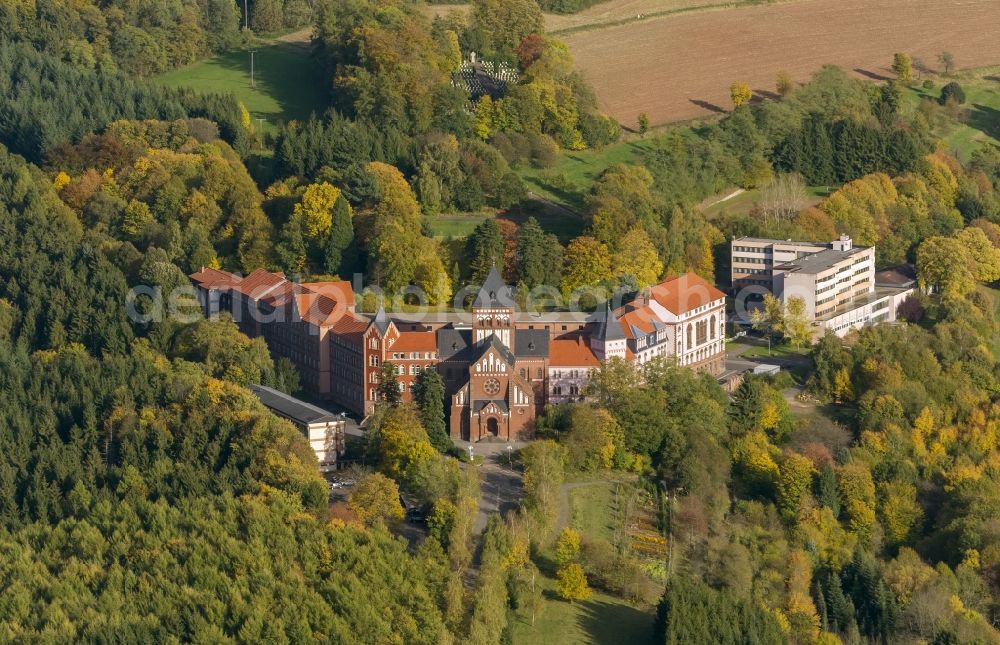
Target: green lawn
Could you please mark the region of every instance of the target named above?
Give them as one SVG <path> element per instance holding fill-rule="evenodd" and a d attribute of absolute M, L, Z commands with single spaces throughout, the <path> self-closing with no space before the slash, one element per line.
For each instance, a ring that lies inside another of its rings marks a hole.
<path fill-rule="evenodd" d="M 487 216 L 483 215 L 440 215 L 426 219 L 433 236 L 437 238 L 446 238 L 450 237 L 463 238 L 468 236 Z"/>
<path fill-rule="evenodd" d="M 590 539 L 611 542 L 614 530 L 615 504 L 615 489 L 617 485 L 613 482 L 599 481 L 586 486 L 572 488 L 568 491 L 569 521 L 571 526 Z"/>
<path fill-rule="evenodd" d="M 584 197 L 597 177 L 609 166 L 616 163 L 630 163 L 638 161 L 643 151 L 648 151 L 653 147 L 656 137 L 651 133 L 647 138 L 624 141 L 595 150 L 567 151 L 561 153 L 558 161 L 550 168 L 537 168 L 525 165 L 517 169 L 529 190 L 547 199 L 564 205 L 576 211 L 582 210 Z"/>
<path fill-rule="evenodd" d="M 164 74 L 158 80 L 169 86 L 187 86 L 199 91 L 215 93 L 232 93 L 244 104 L 254 119 L 266 118 L 265 130 L 274 131 L 276 122 L 307 118 L 312 112 L 321 113 L 326 105 L 323 77 L 304 46 L 285 43 L 275 43 L 256 47 L 254 58 L 255 87 L 250 87 L 250 56 L 247 50 L 234 51 Z"/>
<path fill-rule="evenodd" d="M 952 80 L 956 80 L 962 87 L 966 95 L 965 112 L 961 122 L 951 121 L 937 131 L 943 142 L 945 150 L 955 152 L 961 160 L 968 160 L 974 150 L 984 144 L 1000 145 L 1000 84 L 997 80 L 995 68 L 962 73 L 953 78 L 933 77 L 935 87 L 926 89 L 919 85 L 911 88 L 909 95 L 914 106 L 922 98 L 937 99 L 940 95 L 940 90 L 943 85 Z"/>
<path fill-rule="evenodd" d="M 555 597 L 555 580 L 545 579 L 545 599 L 541 610 L 536 616 L 533 627 L 528 618 L 518 617 L 513 619 L 512 630 L 512 642 L 516 645 L 542 644 L 547 645 L 581 645 L 585 644 L 614 645 L 621 643 L 639 645 L 651 642 L 654 617 L 652 611 L 643 611 L 615 597 L 596 592 L 589 601 L 571 604 Z"/>
<path fill-rule="evenodd" d="M 811 351 L 811 347 L 802 347 L 796 348 L 789 344 L 775 344 L 771 347 L 770 354 L 766 345 L 760 346 L 755 345 L 740 355 L 744 358 L 751 359 L 756 358 L 765 359 L 770 356 L 775 357 L 782 357 L 805 356 Z"/>
<path fill-rule="evenodd" d="M 728 190 L 726 194 L 715 196 L 702 203 L 702 210 L 708 218 L 712 219 L 724 213 L 730 215 L 741 215 L 748 214 L 760 199 L 761 195 L 760 189 L 753 189 L 745 191 L 725 201 L 719 201 L 737 189 L 735 187 Z M 817 204 L 840 186 L 807 186 L 806 189 L 809 206 Z"/>
<path fill-rule="evenodd" d="M 527 200 L 522 204 L 514 207 L 509 211 L 498 214 L 495 216 L 508 219 L 519 225 L 523 224 L 529 217 L 535 217 L 542 229 L 557 236 L 563 243 L 567 243 L 574 238 L 582 234 L 585 227 L 584 220 L 578 215 L 561 207 L 533 200 Z M 427 223 L 433 237 L 440 239 L 455 238 L 466 238 L 485 219 L 492 215 L 481 213 L 471 213 L 469 214 L 445 214 L 429 217 Z"/>

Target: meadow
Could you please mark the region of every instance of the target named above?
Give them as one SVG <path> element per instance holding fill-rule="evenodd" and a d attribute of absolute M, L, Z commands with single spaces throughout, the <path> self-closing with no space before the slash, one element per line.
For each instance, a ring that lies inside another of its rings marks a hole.
<path fill-rule="evenodd" d="M 572 603 L 559 599 L 555 581 L 550 575 L 542 578 L 543 602 L 533 624 L 528 617 L 517 616 L 511 624 L 511 639 L 514 644 L 543 643 L 550 645 L 564 645 L 636 643 L 651 642 L 654 618 L 652 608 L 635 606 L 620 598 L 596 591 L 588 601 Z M 618 494 L 628 495 L 632 486 L 628 484 L 619 484 L 609 478 L 590 479 L 566 484 L 565 491 L 563 520 L 578 531 L 587 540 L 612 543 Z"/>
<path fill-rule="evenodd" d="M 935 125 L 935 133 L 940 137 L 943 149 L 954 154 L 963 161 L 967 161 L 974 150 L 985 144 L 1000 146 L 1000 78 L 997 74 L 1000 67 L 966 71 L 950 76 L 936 76 L 932 78 L 933 85 L 928 88 L 916 83 L 909 92 L 913 108 L 922 99 L 937 100 L 944 84 L 954 80 L 962 86 L 967 101 L 961 106 L 957 115 L 943 114 Z"/>
<path fill-rule="evenodd" d="M 585 196 L 593 183 L 609 165 L 620 163 L 635 163 L 640 161 L 643 152 L 652 149 L 656 136 L 652 132 L 645 138 L 637 138 L 631 137 L 603 148 L 578 151 L 566 151 L 560 155 L 556 163 L 548 168 L 538 168 L 526 165 L 516 168 L 529 191 L 545 199 L 564 205 L 572 210 L 579 212 L 583 210 Z"/>
<path fill-rule="evenodd" d="M 171 72 L 159 77 L 159 81 L 170 86 L 184 86 L 208 93 L 233 93 L 265 131 L 274 132 L 277 123 L 306 118 L 312 113 L 321 113 L 326 103 L 326 85 L 306 46 L 295 42 L 274 41 L 256 47 L 254 57 L 254 87 L 251 83 L 249 51 L 240 50 L 229 52 Z"/>

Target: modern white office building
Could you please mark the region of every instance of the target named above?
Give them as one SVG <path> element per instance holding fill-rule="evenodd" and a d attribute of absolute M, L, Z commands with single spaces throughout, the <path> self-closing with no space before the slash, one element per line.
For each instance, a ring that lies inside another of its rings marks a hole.
<path fill-rule="evenodd" d="M 851 330 L 878 323 L 895 321 L 898 307 L 913 291 L 913 284 L 894 286 L 877 284 L 874 247 L 855 247 L 850 237 L 845 235 L 828 244 L 743 238 L 732 240 L 731 253 L 735 289 L 752 284 L 768 288 L 784 302 L 795 296 L 803 298 L 807 316 L 814 326 L 814 336 L 818 337 L 830 330 L 843 337 Z M 744 269 L 763 256 L 761 267 L 766 274 L 746 274 Z"/>

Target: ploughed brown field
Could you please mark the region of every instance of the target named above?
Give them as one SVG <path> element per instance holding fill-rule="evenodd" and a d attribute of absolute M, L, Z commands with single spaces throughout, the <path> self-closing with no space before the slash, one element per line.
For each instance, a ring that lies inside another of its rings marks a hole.
<path fill-rule="evenodd" d="M 1000 63 L 1000 0 L 804 0 L 797 2 L 670 15 L 616 26 L 577 31 L 559 36 L 568 43 L 578 66 L 593 85 L 602 109 L 629 127 L 635 127 L 638 114 L 645 111 L 654 124 L 695 118 L 730 109 L 729 87 L 733 81 L 747 81 L 759 96 L 772 96 L 777 73 L 787 70 L 796 81 L 804 81 L 823 64 L 834 63 L 859 76 L 878 79 L 892 77 L 891 67 L 893 52 L 906 51 L 914 57 L 915 67 L 939 68 L 938 55 L 943 51 L 951 51 L 959 68 L 981 67 Z"/>

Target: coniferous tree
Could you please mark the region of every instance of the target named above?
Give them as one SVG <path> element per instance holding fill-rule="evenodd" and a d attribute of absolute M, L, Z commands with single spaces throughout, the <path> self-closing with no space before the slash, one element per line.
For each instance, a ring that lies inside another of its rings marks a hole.
<path fill-rule="evenodd" d="M 354 240 L 353 224 L 350 206 L 344 196 L 340 195 L 334 204 L 332 215 L 332 223 L 325 251 L 324 264 L 325 272 L 329 274 L 339 274 L 344 277 L 344 272 L 352 269 L 345 260 L 350 260 L 348 251 Z"/>
<path fill-rule="evenodd" d="M 443 380 L 435 368 L 424 369 L 416 379 L 413 391 L 413 399 L 419 409 L 422 422 L 432 445 L 440 452 L 446 452 L 453 446 L 446 429 L 445 408 L 445 389 Z"/>
<path fill-rule="evenodd" d="M 520 282 L 524 283 L 529 290 L 546 281 L 546 241 L 544 232 L 534 217 L 530 217 L 517 231 L 517 245 L 518 277 Z"/>
<path fill-rule="evenodd" d="M 833 147 L 827 124 L 817 115 L 813 115 L 806 123 L 804 135 L 811 143 L 810 151 L 809 172 L 807 176 L 809 183 L 815 185 L 827 185 L 834 184 L 836 180 L 833 164 Z"/>
<path fill-rule="evenodd" d="M 470 279 L 475 283 L 481 283 L 489 273 L 490 269 L 495 266 L 498 271 L 502 271 L 504 266 L 504 242 L 501 230 L 495 219 L 489 218 L 478 225 L 468 239 L 466 246 L 466 259 L 471 272 Z"/>
<path fill-rule="evenodd" d="M 837 485 L 836 474 L 832 464 L 828 463 L 823 468 L 818 479 L 818 485 L 817 498 L 820 504 L 829 508 L 833 514 L 834 518 L 840 517 L 840 498 Z"/>
<path fill-rule="evenodd" d="M 377 388 L 377 400 L 391 406 L 397 406 L 402 402 L 402 398 L 396 365 L 386 362 L 381 365 L 378 375 L 379 381 Z"/>
<path fill-rule="evenodd" d="M 275 251 L 284 270 L 291 274 L 301 274 L 307 270 L 308 251 L 305 239 L 301 218 L 292 216 L 282 229 Z"/>

